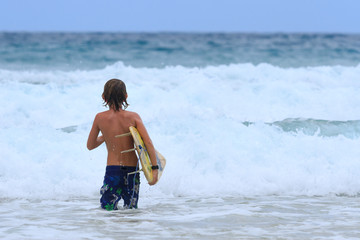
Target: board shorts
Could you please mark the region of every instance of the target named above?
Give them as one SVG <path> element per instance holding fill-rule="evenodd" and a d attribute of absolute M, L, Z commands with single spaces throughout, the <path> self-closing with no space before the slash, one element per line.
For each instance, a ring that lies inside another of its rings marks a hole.
<path fill-rule="evenodd" d="M 111 210 L 117 210 L 119 201 L 122 199 L 124 200 L 123 208 L 137 208 L 138 199 L 139 195 L 140 179 L 140 173 L 132 174 L 128 175 L 128 174 L 137 170 L 137 167 L 121 166 L 107 166 L 105 175 L 103 185 L 100 190 L 101 197 L 100 201 L 102 209 Z"/>

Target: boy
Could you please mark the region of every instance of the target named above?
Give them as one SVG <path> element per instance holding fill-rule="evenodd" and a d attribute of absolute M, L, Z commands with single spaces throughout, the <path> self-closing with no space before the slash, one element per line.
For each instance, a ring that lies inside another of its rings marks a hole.
<path fill-rule="evenodd" d="M 109 106 L 109 110 L 97 114 L 94 120 L 93 125 L 88 138 L 87 147 L 90 151 L 105 142 L 108 154 L 106 171 L 103 185 L 100 191 L 102 196 L 100 200 L 102 209 L 113 210 L 118 209 L 118 203 L 121 198 L 124 200 L 124 208 L 137 208 L 138 197 L 139 193 L 140 178 L 139 173 L 129 175 L 127 174 L 137 170 L 138 166 L 138 160 L 135 152 L 123 153 L 120 152 L 134 147 L 134 143 L 131 136 L 118 138 L 114 136 L 129 132 L 129 127 L 132 126 L 136 127 L 142 137 L 150 157 L 153 168 L 153 182 L 148 184 L 152 185 L 156 183 L 158 174 L 156 158 L 154 146 L 140 117 L 137 113 L 124 110 L 128 107 L 126 87 L 123 81 L 116 79 L 112 79 L 106 82 L 102 96 L 105 106 Z M 101 130 L 102 135 L 98 136 Z"/>

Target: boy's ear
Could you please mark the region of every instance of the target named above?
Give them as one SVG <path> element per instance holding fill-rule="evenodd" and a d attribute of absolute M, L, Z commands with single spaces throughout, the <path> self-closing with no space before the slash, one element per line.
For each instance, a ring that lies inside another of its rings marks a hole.
<path fill-rule="evenodd" d="M 128 94 L 126 94 L 126 100 L 128 98 Z"/>

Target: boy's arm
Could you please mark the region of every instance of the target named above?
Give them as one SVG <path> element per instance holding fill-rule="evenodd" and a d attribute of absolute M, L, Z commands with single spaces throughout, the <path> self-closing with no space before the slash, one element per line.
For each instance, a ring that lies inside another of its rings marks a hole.
<path fill-rule="evenodd" d="M 104 138 L 103 136 L 99 136 L 98 138 L 99 131 L 100 133 L 100 129 L 98 126 L 98 116 L 96 116 L 93 123 L 91 131 L 90 131 L 87 143 L 87 147 L 90 151 L 91 150 L 97 147 L 103 143 L 104 142 Z"/>
<path fill-rule="evenodd" d="M 139 115 L 137 115 L 135 121 L 137 130 L 138 130 L 143 140 L 147 150 L 150 157 L 151 162 L 152 166 L 158 165 L 157 164 L 156 155 L 154 146 L 148 133 Z M 152 182 L 148 184 L 153 185 L 157 182 L 158 176 L 158 170 L 156 169 L 152 171 L 153 173 L 153 182 Z"/>

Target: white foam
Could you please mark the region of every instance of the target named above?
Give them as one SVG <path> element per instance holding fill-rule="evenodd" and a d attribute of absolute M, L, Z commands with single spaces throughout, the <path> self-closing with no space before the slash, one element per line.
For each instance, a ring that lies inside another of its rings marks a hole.
<path fill-rule="evenodd" d="M 360 83 L 358 79 L 360 67 L 324 67 L 284 69 L 265 64 L 258 65 L 244 64 L 201 68 L 169 67 L 161 68 L 134 68 L 118 63 L 104 69 L 89 71 L 18 71 L 0 70 L 0 123 L 2 127 L 0 134 L 0 196 L 5 197 L 36 198 L 65 198 L 98 194 L 105 168 L 106 151 L 103 146 L 91 152 L 86 149 L 87 136 L 95 114 L 103 109 L 101 95 L 105 81 L 116 76 L 127 83 L 129 110 L 138 112 L 142 117 L 158 149 L 166 156 L 168 163 L 162 179 L 158 185 L 150 190 L 146 184 L 142 184 L 142 195 L 147 196 L 155 192 L 170 195 L 215 195 L 308 194 L 312 195 L 335 194 L 359 194 L 360 188 L 357 179 L 360 173 L 360 164 L 357 160 L 360 153 L 357 138 L 309 136 L 301 133 L 285 132 L 263 123 L 283 120 L 287 118 L 307 118 L 331 120 L 360 120 Z M 256 123 L 246 127 L 243 121 L 250 121 Z"/>

